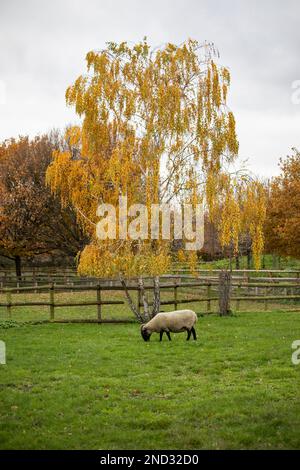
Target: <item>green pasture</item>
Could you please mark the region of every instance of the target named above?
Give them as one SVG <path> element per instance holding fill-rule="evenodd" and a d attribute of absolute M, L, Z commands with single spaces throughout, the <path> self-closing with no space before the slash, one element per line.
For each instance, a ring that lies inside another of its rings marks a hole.
<path fill-rule="evenodd" d="M 185 334 L 173 334 L 173 340 L 160 343 L 157 335 L 153 335 L 149 343 L 142 342 L 138 324 L 117 325 L 113 324 L 52 324 L 26 325 L 19 323 L 8 322 L 3 308 L 0 339 L 6 343 L 7 365 L 0 365 L 0 449 L 197 449 L 204 448 L 215 449 L 246 448 L 267 449 L 300 448 L 300 366 L 291 364 L 292 341 L 300 338 L 300 313 L 279 311 L 267 312 L 261 311 L 243 312 L 227 318 L 221 318 L 216 315 L 200 317 L 197 325 L 198 341 L 185 341 Z M 20 308 L 17 320 L 42 319 L 38 309 Z M 106 315 L 123 316 L 129 314 L 122 306 L 106 307 Z M 78 307 L 64 312 L 70 317 L 78 316 Z M 95 307 L 90 307 L 80 315 L 95 315 Z"/>

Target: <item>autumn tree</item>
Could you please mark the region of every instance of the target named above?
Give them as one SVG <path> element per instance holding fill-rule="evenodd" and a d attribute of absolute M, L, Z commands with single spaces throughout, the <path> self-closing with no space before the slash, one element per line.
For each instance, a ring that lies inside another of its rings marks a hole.
<path fill-rule="evenodd" d="M 21 276 L 21 259 L 45 253 L 58 253 L 74 257 L 87 240 L 78 226 L 73 209 L 67 208 L 62 210 L 60 200 L 57 196 L 52 195 L 45 183 L 45 172 L 51 160 L 52 151 L 57 147 L 58 139 L 56 143 L 49 136 L 43 136 L 31 140 L 27 137 L 22 137 L 17 140 L 12 139 L 4 142 L 0 147 L 0 255 L 15 260 L 17 276 Z"/>
<path fill-rule="evenodd" d="M 266 251 L 281 256 L 291 256 L 300 259 L 300 153 L 297 149 L 293 149 L 293 154 L 280 161 L 281 174 L 270 182 L 267 204 L 267 214 L 265 230 L 266 246 Z"/>
<path fill-rule="evenodd" d="M 252 230 L 256 260 L 262 248 L 262 232 L 263 210 L 256 210 L 262 204 L 259 185 L 244 180 L 231 170 L 231 165 L 237 160 L 238 148 L 234 115 L 227 107 L 227 95 L 230 83 L 229 69 L 218 65 L 218 54 L 212 44 L 199 45 L 197 41 L 190 40 L 179 46 L 170 43 L 159 49 L 151 50 L 146 40 L 131 47 L 125 42 L 120 44 L 108 43 L 106 50 L 89 52 L 86 57 L 87 73 L 79 77 L 66 93 L 67 104 L 74 107 L 83 124 L 68 129 L 66 136 L 69 150 L 54 152 L 53 161 L 47 172 L 47 180 L 51 188 L 60 195 L 63 204 L 71 202 L 76 209 L 79 222 L 92 240 L 81 253 L 79 273 L 106 276 L 122 272 L 128 275 L 157 274 L 167 271 L 171 261 L 169 244 L 161 237 L 157 240 L 140 240 L 139 244 L 129 238 L 120 239 L 118 232 L 115 240 L 98 240 L 96 236 L 97 208 L 101 202 L 110 203 L 119 209 L 119 195 L 127 195 L 129 205 L 143 202 L 150 211 L 150 205 L 174 202 L 181 204 L 188 202 L 195 206 L 200 202 L 206 206 L 212 220 L 217 220 L 222 245 L 237 244 L 240 232 Z M 190 253 L 189 258 L 193 263 L 196 257 Z"/>

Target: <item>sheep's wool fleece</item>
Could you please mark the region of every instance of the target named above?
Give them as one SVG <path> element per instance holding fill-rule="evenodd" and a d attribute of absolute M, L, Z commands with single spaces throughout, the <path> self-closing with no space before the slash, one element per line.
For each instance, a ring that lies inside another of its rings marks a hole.
<path fill-rule="evenodd" d="M 153 332 L 159 332 L 162 330 L 173 332 L 178 332 L 183 331 L 187 329 L 191 329 L 197 321 L 197 315 L 191 310 L 177 310 L 179 311 L 167 312 L 163 312 L 159 313 L 146 324 L 145 327 Z"/>

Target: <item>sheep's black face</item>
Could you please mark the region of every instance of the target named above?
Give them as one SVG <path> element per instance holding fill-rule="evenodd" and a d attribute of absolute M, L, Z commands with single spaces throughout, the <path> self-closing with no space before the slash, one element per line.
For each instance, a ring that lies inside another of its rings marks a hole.
<path fill-rule="evenodd" d="M 145 340 L 143 341 L 148 341 L 150 340 L 151 332 L 150 334 L 144 326 L 142 326 L 141 328 L 141 332 L 142 338 Z"/>

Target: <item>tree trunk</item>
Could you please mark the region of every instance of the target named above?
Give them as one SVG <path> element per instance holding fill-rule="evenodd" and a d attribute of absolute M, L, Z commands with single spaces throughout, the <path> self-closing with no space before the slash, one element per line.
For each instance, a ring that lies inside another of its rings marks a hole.
<path fill-rule="evenodd" d="M 21 258 L 18 254 L 16 257 L 15 255 L 15 263 L 16 275 L 19 281 L 20 279 L 21 281 Z"/>
<path fill-rule="evenodd" d="M 154 317 L 160 310 L 160 283 L 159 276 L 156 276 L 154 279 L 154 289 L 153 302 L 152 317 Z"/>
<path fill-rule="evenodd" d="M 134 303 L 129 293 L 125 280 L 121 274 L 120 275 L 120 280 L 122 285 L 124 289 L 125 294 L 128 301 L 129 306 L 131 310 L 134 314 L 139 322 L 142 323 L 143 323 L 144 320 L 142 316 L 139 311 L 134 304 Z"/>
<path fill-rule="evenodd" d="M 251 249 L 248 249 L 247 252 L 247 269 L 251 270 L 249 269 L 251 269 L 252 255 Z"/>
<path fill-rule="evenodd" d="M 230 302 L 231 280 L 231 272 L 227 271 L 222 271 L 219 275 L 219 308 L 220 316 L 227 316 L 231 314 L 230 306 Z"/>
<path fill-rule="evenodd" d="M 138 285 L 141 296 L 143 302 L 144 312 L 144 321 L 147 322 L 150 320 L 150 316 L 149 309 L 148 301 L 146 295 L 146 293 L 144 287 L 144 282 L 141 276 L 138 280 Z"/>
<path fill-rule="evenodd" d="M 236 269 L 239 270 L 240 268 L 240 260 L 239 255 L 238 253 L 235 257 L 235 259 Z"/>
<path fill-rule="evenodd" d="M 148 322 L 152 318 L 159 312 L 160 306 L 160 283 L 158 275 L 153 280 L 154 284 L 153 305 L 152 312 L 150 312 L 149 304 L 145 292 L 145 288 L 143 279 L 139 277 L 138 283 L 138 287 L 142 301 L 143 299 L 144 310 L 143 314 L 137 309 L 129 293 L 126 282 L 123 276 L 120 273 L 120 280 L 125 292 L 128 302 L 130 308 L 140 323 Z"/>

